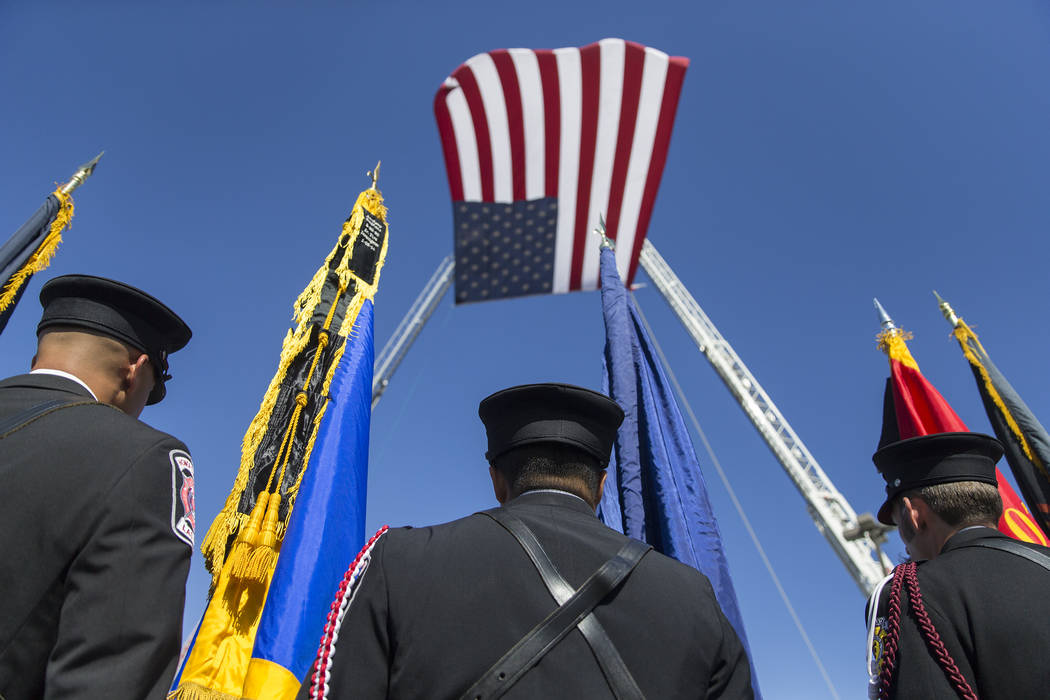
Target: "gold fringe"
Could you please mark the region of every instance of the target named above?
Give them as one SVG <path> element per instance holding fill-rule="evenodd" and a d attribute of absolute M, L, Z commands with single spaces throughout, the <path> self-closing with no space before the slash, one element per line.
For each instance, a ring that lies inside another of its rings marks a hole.
<path fill-rule="evenodd" d="M 1050 478 L 1046 468 L 1031 449 L 1029 444 L 1019 425 L 1006 406 L 1004 401 L 994 385 L 987 370 L 972 348 L 966 341 L 971 340 L 980 350 L 982 354 L 987 355 L 976 334 L 960 319 L 958 324 L 954 330 L 953 334 L 970 364 L 978 369 L 986 391 L 1004 418 L 1008 426 L 1021 446 L 1027 458 L 1040 469 L 1044 478 Z"/>
<path fill-rule="evenodd" d="M 906 366 L 918 371 L 918 365 L 910 353 L 905 341 L 914 338 L 912 333 L 897 328 L 880 332 L 877 336 L 878 348 L 887 354 L 891 361 L 895 360 Z"/>
<path fill-rule="evenodd" d="M 188 683 L 186 684 L 181 684 L 178 688 L 167 695 L 167 700 L 242 700 L 238 697 L 224 692 L 201 686 L 195 683 Z"/>
<path fill-rule="evenodd" d="M 61 233 L 70 223 L 74 213 L 74 207 L 71 195 L 62 191 L 60 186 L 53 194 L 59 199 L 60 207 L 44 239 L 23 265 L 11 277 L 0 292 L 0 312 L 5 310 L 17 299 L 18 292 L 33 274 L 42 271 L 48 267 L 61 241 Z"/>
<path fill-rule="evenodd" d="M 387 211 L 380 192 L 371 187 L 359 195 L 335 245 L 293 306 L 293 318 L 297 327 L 286 334 L 277 370 L 242 441 L 241 464 L 232 489 L 223 508 L 212 523 L 201 543 L 201 549 L 207 569 L 211 572 L 213 590 L 226 555 L 227 542 L 247 524 L 250 518 L 237 509 L 254 463 L 254 457 L 265 433 L 282 384 L 292 361 L 306 348 L 310 340 L 310 322 L 313 311 L 321 300 L 321 292 L 331 264 L 336 255 L 345 256 L 336 269 L 340 282 L 340 294 L 349 287 L 352 280 L 357 282 L 355 298 L 350 302 L 338 333 L 344 337 L 352 329 L 364 299 L 374 299 L 388 247 L 388 239 L 384 239 L 383 247 L 380 252 L 373 284 L 368 284 L 349 271 L 349 253 L 359 234 L 365 210 L 386 222 Z M 326 400 L 318 409 L 303 457 L 303 465 L 307 464 L 315 442 L 318 428 L 327 406 Z M 345 342 L 333 360 L 322 387 L 323 396 L 328 394 L 332 378 L 345 347 Z M 290 516 L 305 467 L 285 495 Z M 242 573 L 257 569 L 247 563 L 243 545 L 237 557 L 243 562 L 237 569 Z M 284 520 L 276 523 L 277 544 L 282 541 L 287 525 Z M 270 558 L 260 553 L 255 558 L 256 564 L 261 565 Z M 326 331 L 335 307 L 334 303 L 326 323 Z M 345 246 L 339 244 L 345 234 L 349 236 Z M 236 540 L 229 556 L 237 547 Z M 253 559 L 254 549 L 247 559 Z M 280 491 L 280 481 L 275 488 Z"/>

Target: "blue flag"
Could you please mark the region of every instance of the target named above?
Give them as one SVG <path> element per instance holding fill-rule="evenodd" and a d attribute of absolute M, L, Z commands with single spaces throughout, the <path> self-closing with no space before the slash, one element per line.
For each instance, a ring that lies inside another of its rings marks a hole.
<path fill-rule="evenodd" d="M 4 329 L 28 282 L 34 273 L 46 268 L 60 240 L 60 232 L 68 225 L 73 213 L 72 198 L 60 189 L 47 198 L 42 206 L 5 242 L 0 247 L 0 333 Z"/>
<path fill-rule="evenodd" d="M 281 686 L 269 674 L 301 680 L 306 676 L 316 656 L 325 621 L 340 579 L 365 541 L 365 513 L 373 364 L 373 303 L 365 299 L 330 387 L 329 405 L 301 485 L 256 634 L 249 683 Z M 270 673 L 259 674 L 259 669 L 269 669 Z M 278 693 L 266 688 L 276 698 Z"/>
<path fill-rule="evenodd" d="M 712 511 L 699 463 L 679 408 L 632 299 L 628 295 L 617 270 L 614 250 L 604 247 L 601 252 L 601 293 L 606 331 L 604 388 L 626 413 L 618 433 L 600 508 L 600 516 L 605 524 L 629 536 L 647 542 L 658 551 L 700 571 L 709 578 L 721 608 L 750 655 L 747 640 L 715 516 Z M 752 681 L 756 697 L 760 697 L 755 672 L 752 666 Z"/>
<path fill-rule="evenodd" d="M 213 594 L 169 697 L 185 700 L 215 697 L 243 697 L 255 700 L 292 700 L 313 663 L 340 580 L 364 542 L 365 510 L 374 353 L 373 340 L 373 301 L 387 249 L 387 228 L 382 196 L 374 186 L 360 194 L 334 248 L 294 305 L 296 326 L 284 339 L 279 368 L 245 437 L 240 471 L 224 509 L 216 518 L 201 548 L 214 573 Z"/>

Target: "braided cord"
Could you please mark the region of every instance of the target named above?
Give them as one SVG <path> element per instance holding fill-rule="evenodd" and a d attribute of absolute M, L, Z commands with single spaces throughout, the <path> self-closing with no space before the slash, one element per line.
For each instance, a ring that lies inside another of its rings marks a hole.
<path fill-rule="evenodd" d="M 911 609 L 915 617 L 920 630 L 928 647 L 954 688 L 959 697 L 965 700 L 978 700 L 977 696 L 962 674 L 956 663 L 946 648 L 930 617 L 924 605 L 918 582 L 915 563 L 910 563 L 904 574 L 905 581 L 907 586 Z"/>
<path fill-rule="evenodd" d="M 903 585 L 905 568 L 913 564 L 909 563 L 897 566 L 894 571 L 888 602 L 888 614 L 886 635 L 883 642 L 882 656 L 879 675 L 879 700 L 889 700 L 896 660 L 899 637 L 901 610 L 901 593 Z"/>
<path fill-rule="evenodd" d="M 331 661 L 335 654 L 335 648 L 338 638 L 339 627 L 358 589 L 356 585 L 360 580 L 371 558 L 371 553 L 378 539 L 388 531 L 389 527 L 384 525 L 364 546 L 345 573 L 339 586 L 335 599 L 331 605 L 319 647 L 309 694 L 310 700 L 322 700 L 328 697 Z"/>

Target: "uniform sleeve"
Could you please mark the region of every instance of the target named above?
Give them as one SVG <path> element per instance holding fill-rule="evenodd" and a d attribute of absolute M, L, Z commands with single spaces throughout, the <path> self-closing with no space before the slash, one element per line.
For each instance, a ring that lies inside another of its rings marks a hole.
<path fill-rule="evenodd" d="M 707 692 L 704 697 L 711 699 L 741 699 L 752 700 L 754 696 L 751 681 L 750 663 L 740 639 L 726 617 L 719 608 L 719 615 L 722 639 L 717 656 L 712 666 L 712 672 Z"/>
<path fill-rule="evenodd" d="M 337 601 L 345 604 L 345 612 L 341 618 L 337 617 L 334 627 L 325 634 L 316 659 L 297 696 L 297 700 L 329 699 L 334 700 L 383 700 L 387 698 L 390 672 L 391 641 L 389 632 L 387 579 L 383 564 L 387 536 L 379 537 L 364 563 L 366 567 L 356 588 L 352 585 L 340 589 Z M 319 693 L 314 692 L 315 676 L 318 672 L 322 674 Z"/>
<path fill-rule="evenodd" d="M 57 641 L 48 664 L 45 697 L 49 700 L 80 698 L 164 698 L 172 679 L 179 654 L 186 579 L 192 550 L 193 504 L 192 464 L 183 444 L 169 437 L 153 445 L 138 456 L 108 494 L 95 524 L 86 544 L 73 561 L 65 579 L 66 592 L 60 615 Z"/>

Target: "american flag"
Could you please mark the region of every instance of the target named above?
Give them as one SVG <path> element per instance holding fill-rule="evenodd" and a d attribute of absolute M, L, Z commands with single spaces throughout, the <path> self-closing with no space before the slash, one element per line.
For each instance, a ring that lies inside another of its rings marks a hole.
<path fill-rule="evenodd" d="M 674 119 L 688 59 L 620 39 L 605 39 L 581 48 L 498 50 L 473 56 L 447 78 L 435 96 L 435 113 L 443 147 L 454 212 L 457 303 L 529 294 L 557 293 L 598 288 L 599 243 L 590 232 L 605 215 L 607 235 L 616 241 L 617 266 L 623 279 L 632 282 L 666 159 Z"/>

